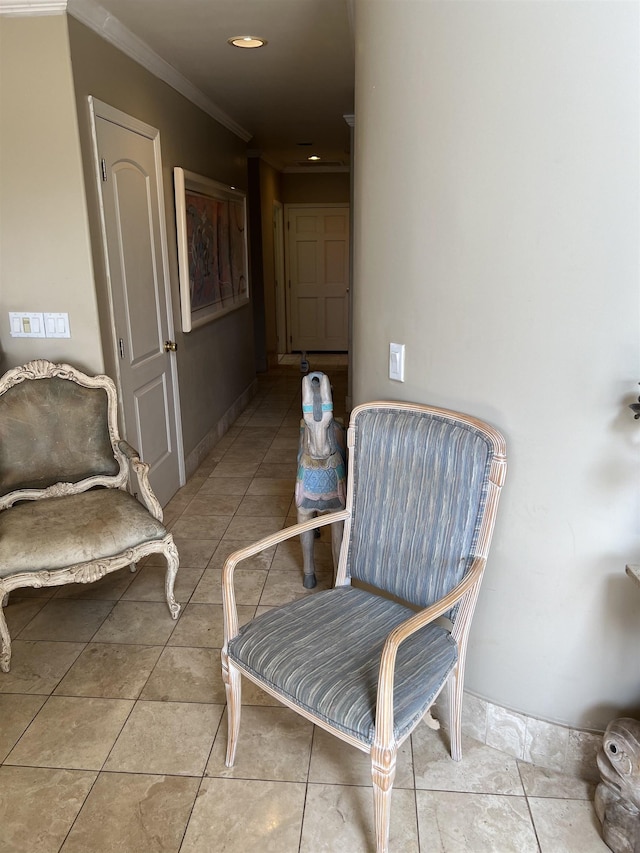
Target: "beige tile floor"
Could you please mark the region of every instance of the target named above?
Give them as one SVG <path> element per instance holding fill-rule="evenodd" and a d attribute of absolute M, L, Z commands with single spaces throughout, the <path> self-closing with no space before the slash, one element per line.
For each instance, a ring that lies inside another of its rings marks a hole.
<path fill-rule="evenodd" d="M 358 853 L 373 850 L 371 789 L 367 757 L 337 741 L 245 683 L 243 721 L 236 767 L 225 769 L 225 702 L 218 657 L 222 639 L 220 570 L 229 552 L 294 521 L 293 488 L 300 408 L 300 373 L 294 362 L 259 378 L 259 395 L 165 510 L 182 558 L 175 594 L 184 607 L 177 623 L 170 619 L 163 598 L 163 566 L 151 560 L 134 574 L 125 569 L 93 585 L 14 593 L 6 611 L 15 645 L 11 673 L 0 675 L 0 853 L 252 853 Z M 445 736 L 421 725 L 401 750 L 392 807 L 391 849 L 396 853 L 510 853 L 594 853 L 605 850 L 592 804 L 594 781 L 562 776 L 524 763 L 466 737 L 463 762 L 449 760 Z M 245 563 L 236 573 L 241 619 L 249 619 L 264 608 L 308 594 L 302 587 L 299 544 L 291 541 Z M 325 532 L 316 547 L 321 589 L 331 581 L 330 547 Z M 336 411 L 345 397 L 346 368 L 333 364 L 325 369 L 333 381 Z"/>

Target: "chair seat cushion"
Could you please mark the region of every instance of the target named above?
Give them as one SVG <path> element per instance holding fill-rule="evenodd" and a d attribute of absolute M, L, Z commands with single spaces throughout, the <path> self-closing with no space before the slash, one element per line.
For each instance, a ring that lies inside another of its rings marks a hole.
<path fill-rule="evenodd" d="M 0 512 L 0 579 L 17 573 L 61 569 L 78 564 L 115 556 L 138 544 L 164 538 L 167 532 L 164 526 L 152 516 L 140 502 L 127 492 L 119 489 L 98 489 L 77 494 L 22 502 Z"/>
<path fill-rule="evenodd" d="M 373 742 L 374 734 L 377 684 L 381 654 L 386 637 L 395 626 L 414 615 L 414 610 L 359 588 L 343 587 L 313 594 L 303 599 L 272 610 L 241 627 L 228 646 L 229 657 L 259 680 L 302 708 L 347 734 L 369 745 Z M 409 733 L 430 705 L 457 661 L 457 645 L 445 628 L 429 624 L 401 644 L 397 657 L 394 687 L 394 728 L 396 739 L 400 740 Z"/>

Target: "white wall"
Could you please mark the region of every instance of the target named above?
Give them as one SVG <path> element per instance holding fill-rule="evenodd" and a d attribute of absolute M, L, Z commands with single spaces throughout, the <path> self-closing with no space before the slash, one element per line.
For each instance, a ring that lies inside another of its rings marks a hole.
<path fill-rule="evenodd" d="M 639 187 L 639 7 L 636 2 L 424 2 L 420 0 L 356 0 L 356 120 L 354 338 L 354 402 L 383 397 L 429 402 L 482 416 L 506 432 L 510 465 L 492 552 L 472 632 L 467 688 L 513 710 L 569 725 L 602 728 L 613 715 L 640 710 L 640 590 L 623 574 L 626 561 L 640 561 L 640 426 L 626 406 L 636 398 L 640 376 Z M 388 341 L 406 343 L 406 383 L 387 379 Z"/>
<path fill-rule="evenodd" d="M 99 332 L 75 100 L 65 15 L 48 17 L 0 19 L 0 371 L 35 358 L 69 362 L 93 374 L 104 369 Z M 68 312 L 72 338 L 68 339 L 11 338 L 9 334 L 8 311 Z"/>

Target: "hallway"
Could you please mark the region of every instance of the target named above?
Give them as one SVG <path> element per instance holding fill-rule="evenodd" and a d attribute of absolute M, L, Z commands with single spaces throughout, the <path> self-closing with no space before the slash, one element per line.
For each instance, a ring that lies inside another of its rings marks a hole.
<path fill-rule="evenodd" d="M 0 853 L 324 853 L 365 853 L 374 849 L 369 758 L 326 734 L 244 681 L 243 716 L 236 767 L 225 769 L 225 697 L 219 670 L 222 639 L 221 566 L 229 553 L 296 520 L 293 493 L 301 407 L 298 364 L 286 364 L 259 378 L 259 394 L 164 511 L 182 557 L 175 593 L 183 608 L 177 623 L 170 620 L 164 599 L 164 565 L 152 557 L 134 574 L 124 569 L 92 585 L 15 591 L 6 610 L 14 648 L 11 672 L 0 677 Z M 606 853 L 592 803 L 595 767 L 584 780 L 535 767 L 466 737 L 462 763 L 449 760 L 445 736 L 421 724 L 400 751 L 391 817 L 391 851 L 404 853 Z M 235 576 L 241 618 L 248 619 L 274 605 L 311 593 L 302 587 L 300 543 L 292 540 L 240 565 Z M 320 589 L 331 585 L 332 569 L 328 529 L 324 528 L 315 549 Z M 347 368 L 333 364 L 325 369 L 332 381 L 336 415 L 344 416 Z"/>

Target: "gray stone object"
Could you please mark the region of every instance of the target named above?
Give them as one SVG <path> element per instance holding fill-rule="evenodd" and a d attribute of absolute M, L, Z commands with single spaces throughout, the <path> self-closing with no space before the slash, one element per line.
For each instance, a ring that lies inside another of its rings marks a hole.
<path fill-rule="evenodd" d="M 598 817 L 602 824 L 603 839 L 609 848 L 616 853 L 640 853 L 640 721 L 630 718 L 619 718 L 609 723 L 603 737 L 602 745 L 597 758 L 598 767 L 602 780 L 596 789 L 595 806 Z"/>

